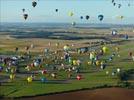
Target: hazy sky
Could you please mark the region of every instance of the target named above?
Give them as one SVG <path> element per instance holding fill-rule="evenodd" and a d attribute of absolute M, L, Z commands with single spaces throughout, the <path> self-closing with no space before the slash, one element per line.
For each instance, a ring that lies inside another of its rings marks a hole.
<path fill-rule="evenodd" d="M 119 10 L 118 7 L 114 7 L 111 2 L 111 0 L 38 0 L 40 1 L 37 0 L 38 3 L 36 7 L 34 8 L 30 5 L 32 5 L 32 0 L 0 0 L 0 21 L 3 22 L 65 22 L 69 23 L 73 21 L 77 22 L 78 23 L 117 23 L 134 24 L 134 0 L 116 0 L 117 3 L 121 3 L 122 5 L 122 6 Z M 22 9 L 25 8 L 27 13 L 29 14 L 28 20 L 24 21 L 23 16 Z M 83 20 L 80 19 L 80 16 L 85 16 L 89 14 L 90 18 L 87 22 L 85 19 Z M 104 16 L 104 20 L 101 22 L 99 21 L 97 17 L 99 14 L 103 14 Z M 125 19 L 121 20 L 118 19 L 115 17 L 119 15 L 123 15 Z M 70 11 L 74 13 L 74 15 L 73 17 L 69 17 L 68 14 Z M 56 14 L 55 9 L 59 9 L 59 12 L 57 13 Z M 128 6 L 128 2 L 129 3 L 131 4 L 129 8 Z"/>

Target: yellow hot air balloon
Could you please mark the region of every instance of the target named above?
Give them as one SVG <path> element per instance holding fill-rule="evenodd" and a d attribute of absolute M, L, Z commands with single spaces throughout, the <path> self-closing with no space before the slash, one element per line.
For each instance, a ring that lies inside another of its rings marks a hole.
<path fill-rule="evenodd" d="M 95 52 L 91 52 L 90 55 L 90 60 L 94 59 L 95 57 Z"/>
<path fill-rule="evenodd" d="M 56 47 L 60 46 L 59 45 L 59 43 L 56 43 Z"/>
<path fill-rule="evenodd" d="M 100 65 L 100 61 L 98 59 L 96 62 L 97 67 L 98 66 Z"/>
<path fill-rule="evenodd" d="M 91 65 L 93 63 L 90 61 L 88 61 L 88 65 Z"/>
<path fill-rule="evenodd" d="M 71 17 L 75 14 L 73 12 L 69 12 L 69 16 Z"/>
<path fill-rule="evenodd" d="M 119 52 L 119 47 L 115 47 L 116 52 Z"/>
<path fill-rule="evenodd" d="M 101 61 L 100 64 L 103 65 L 104 63 L 104 61 Z"/>
<path fill-rule="evenodd" d="M 81 52 L 80 48 L 79 50 L 78 48 L 78 54 L 82 53 Z"/>
<path fill-rule="evenodd" d="M 64 51 L 67 51 L 71 48 L 67 45 L 66 45 L 63 47 Z"/>
<path fill-rule="evenodd" d="M 15 78 L 15 74 L 10 74 L 10 80 L 13 80 Z"/>
<path fill-rule="evenodd" d="M 11 71 L 11 73 L 15 73 L 15 68 L 12 68 Z"/>
<path fill-rule="evenodd" d="M 77 65 L 77 61 L 75 60 L 73 60 L 73 65 Z"/>
<path fill-rule="evenodd" d="M 33 77 L 28 77 L 27 79 L 28 83 L 31 83 L 33 79 L 31 78 Z"/>
<path fill-rule="evenodd" d="M 123 19 L 125 17 L 123 16 L 117 16 L 117 19 Z"/>
<path fill-rule="evenodd" d="M 105 45 L 102 49 L 104 54 L 105 53 L 109 50 L 108 49 Z"/>

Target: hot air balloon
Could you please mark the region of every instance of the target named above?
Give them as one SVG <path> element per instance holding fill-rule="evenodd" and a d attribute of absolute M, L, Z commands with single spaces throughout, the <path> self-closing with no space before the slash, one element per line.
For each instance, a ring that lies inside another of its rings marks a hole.
<path fill-rule="evenodd" d="M 91 16 L 86 15 L 86 19 L 87 21 L 90 17 Z"/>
<path fill-rule="evenodd" d="M 40 73 L 44 74 L 42 75 L 47 74 L 47 70 L 42 70 L 42 72 Z"/>
<path fill-rule="evenodd" d="M 72 26 L 75 26 L 76 24 L 76 22 L 72 22 Z"/>
<path fill-rule="evenodd" d="M 105 45 L 102 49 L 104 54 L 105 53 L 109 50 L 108 49 Z"/>
<path fill-rule="evenodd" d="M 15 78 L 15 74 L 10 74 L 10 79 L 13 80 Z"/>
<path fill-rule="evenodd" d="M 121 19 L 121 20 L 125 17 L 123 16 L 117 16 L 117 19 Z"/>
<path fill-rule="evenodd" d="M 111 34 L 112 32 L 112 35 L 117 35 L 117 30 L 112 30 Z"/>
<path fill-rule="evenodd" d="M 42 77 L 41 80 L 42 83 L 46 82 L 46 78 L 44 77 Z"/>
<path fill-rule="evenodd" d="M 55 9 L 55 12 L 58 12 L 58 9 Z"/>
<path fill-rule="evenodd" d="M 45 48 L 44 52 L 47 53 L 49 52 L 49 49 L 47 48 Z"/>
<path fill-rule="evenodd" d="M 81 80 L 82 79 L 82 75 L 77 75 L 76 79 L 77 77 L 77 80 Z"/>
<path fill-rule="evenodd" d="M 114 0 L 112 0 L 112 3 L 114 3 Z"/>
<path fill-rule="evenodd" d="M 22 10 L 23 14 L 25 11 L 24 7 Z"/>
<path fill-rule="evenodd" d="M 118 4 L 118 8 L 122 7 L 121 6 L 121 4 Z"/>
<path fill-rule="evenodd" d="M 34 2 L 33 0 L 32 5 L 34 8 L 37 4 L 37 2 L 35 1 Z"/>
<path fill-rule="evenodd" d="M 54 78 L 56 78 L 56 73 L 51 73 L 51 76 Z"/>
<path fill-rule="evenodd" d="M 119 68 L 117 68 L 117 72 L 120 73 L 121 69 Z"/>
<path fill-rule="evenodd" d="M 109 73 L 109 71 L 106 71 L 106 75 L 110 74 Z"/>
<path fill-rule="evenodd" d="M 69 12 L 69 16 L 72 17 L 74 15 L 73 12 Z"/>
<path fill-rule="evenodd" d="M 113 5 L 115 6 L 116 4 L 114 1 Z"/>
<path fill-rule="evenodd" d="M 28 14 L 23 14 L 24 19 L 26 20 L 28 18 Z"/>
<path fill-rule="evenodd" d="M 70 49 L 69 45 L 66 45 L 63 47 L 64 51 L 68 51 Z"/>
<path fill-rule="evenodd" d="M 28 83 L 31 83 L 33 80 L 31 76 L 27 78 Z"/>
<path fill-rule="evenodd" d="M 128 35 L 126 33 L 125 35 L 125 39 L 127 40 L 128 39 Z"/>
<path fill-rule="evenodd" d="M 19 49 L 17 46 L 15 49 L 15 51 L 16 53 Z"/>
<path fill-rule="evenodd" d="M 34 64 L 35 67 L 38 67 L 39 66 L 39 62 L 35 61 Z"/>
<path fill-rule="evenodd" d="M 98 15 L 98 18 L 101 22 L 103 20 L 104 16 L 102 15 Z"/>
<path fill-rule="evenodd" d="M 0 66 L 0 72 L 4 69 L 2 68 L 4 67 Z"/>
<path fill-rule="evenodd" d="M 83 16 L 81 16 L 80 19 L 83 19 Z"/>

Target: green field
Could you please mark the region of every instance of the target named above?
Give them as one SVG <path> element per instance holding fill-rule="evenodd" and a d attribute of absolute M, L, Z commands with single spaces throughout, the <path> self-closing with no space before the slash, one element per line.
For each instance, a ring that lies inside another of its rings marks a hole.
<path fill-rule="evenodd" d="M 54 93 L 66 91 L 84 89 L 88 88 L 89 89 L 100 87 L 115 86 L 119 86 L 126 87 L 126 85 L 124 85 L 124 80 L 120 80 L 119 77 L 119 73 L 115 73 L 115 75 L 112 75 L 112 72 L 119 68 L 121 69 L 121 73 L 128 70 L 133 70 L 134 68 L 134 61 L 129 57 L 129 53 L 130 51 L 134 51 L 134 41 L 131 41 L 127 40 L 129 41 L 124 41 L 119 44 L 106 44 L 106 46 L 110 49 L 108 49 L 107 53 L 102 56 L 101 55 L 100 61 L 103 61 L 113 54 L 114 51 L 115 53 L 115 46 L 117 46 L 120 48 L 119 53 L 120 57 L 117 56 L 117 54 L 114 56 L 112 61 L 107 61 L 106 63 L 106 67 L 104 70 L 100 69 L 100 66 L 92 65 L 88 65 L 89 57 L 89 51 L 85 53 L 79 54 L 77 53 L 71 54 L 72 59 L 80 59 L 82 63 L 79 67 L 80 67 L 80 71 L 81 72 L 77 73 L 73 71 L 72 73 L 72 77 L 70 78 L 67 77 L 68 73 L 64 70 L 55 70 L 51 72 L 57 72 L 57 79 L 53 78 L 48 74 L 43 75 L 40 73 L 36 74 L 35 80 L 34 80 L 30 83 L 27 82 L 27 77 L 31 75 L 32 74 L 26 74 L 28 73 L 25 69 L 26 65 L 33 60 L 33 58 L 39 55 L 41 53 L 36 53 L 32 52 L 31 55 L 32 56 L 30 60 L 23 62 L 25 61 L 20 61 L 18 67 L 19 65 L 19 71 L 24 73 L 16 73 L 16 76 L 14 80 L 10 81 L 9 77 L 10 73 L 5 73 L 7 72 L 3 71 L 0 73 L 1 77 L 6 77 L 6 82 L 2 83 L 0 87 L 0 93 L 1 97 L 13 97 L 32 96 L 44 94 Z M 30 70 L 30 72 L 31 72 L 44 69 L 50 69 L 49 67 L 56 65 L 56 63 L 52 61 L 53 56 L 49 55 L 51 57 L 44 61 L 41 68 L 37 67 Z M 134 78 L 132 77 L 131 78 L 127 78 L 126 82 L 127 82 L 133 86 L 134 82 Z M 13 50 L 9 52 L 3 50 L 1 50 L 1 54 L 14 54 Z M 47 80 L 46 82 L 42 83 L 40 80 L 41 77 L 45 77 Z M 76 77 L 78 74 L 82 75 L 82 79 L 77 81 Z M 57 54 L 54 55 L 60 58 L 63 53 L 62 51 Z M 100 45 L 95 49 L 98 51 L 105 45 Z M 66 65 L 70 65 L 65 61 L 60 61 Z M 110 72 L 107 76 L 106 71 Z M 18 52 L 18 55 L 22 53 L 23 52 Z M 58 67 L 61 64 L 57 64 Z M 129 76 L 134 76 L 132 72 L 132 75 Z M 47 64 L 51 66 L 49 66 L 45 65 Z"/>

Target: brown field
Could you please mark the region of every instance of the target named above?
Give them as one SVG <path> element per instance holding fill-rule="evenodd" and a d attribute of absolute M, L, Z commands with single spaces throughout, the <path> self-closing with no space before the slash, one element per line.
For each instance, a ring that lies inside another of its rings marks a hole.
<path fill-rule="evenodd" d="M 102 39 L 90 39 L 74 40 L 66 40 L 52 39 L 30 38 L 18 39 L 12 38 L 8 35 L 2 35 L 5 34 L 9 34 L 5 32 L 3 32 L 5 33 L 0 32 L 0 48 L 5 51 L 14 51 L 15 49 L 15 47 L 19 47 L 19 51 L 25 51 L 25 47 L 27 46 L 31 46 L 29 45 L 34 44 L 35 48 L 29 51 L 34 52 L 40 52 L 44 50 L 44 48 L 48 48 L 52 50 L 52 51 L 54 50 L 58 50 L 63 48 L 63 46 L 67 44 L 71 46 L 71 48 L 74 48 L 84 47 L 89 46 L 91 42 L 102 41 L 106 41 Z M 60 33 L 61 34 L 60 32 L 64 31 L 65 32 L 77 32 L 75 33 L 69 33 L 70 36 L 70 34 L 78 36 L 77 35 L 84 37 L 88 37 L 86 36 L 90 37 L 91 36 L 98 37 L 100 36 L 109 37 L 111 33 L 111 30 L 109 29 L 74 29 L 70 30 L 72 29 L 67 30 L 63 29 L 58 29 L 48 30 L 46 29 L 45 31 L 55 32 L 55 34 L 59 34 Z M 119 32 L 121 34 L 126 34 L 126 33 L 130 36 L 134 36 L 134 33 L 132 29 L 126 28 L 124 29 L 119 29 L 118 33 Z M 59 46 L 57 47 L 56 48 L 56 43 L 59 43 Z M 51 46 L 47 45 L 50 43 L 48 42 L 51 42 Z M 67 33 L 63 33 L 64 35 L 68 34 Z M 72 47 L 72 43 L 74 46 Z M 59 32 L 59 33 L 58 33 L 56 32 Z"/>
<path fill-rule="evenodd" d="M 88 90 L 73 92 L 58 94 L 51 95 L 41 96 L 32 97 L 20 99 L 21 100 L 133 100 L 134 96 L 134 89 L 130 89 L 116 88 L 104 88 L 104 89 Z"/>

